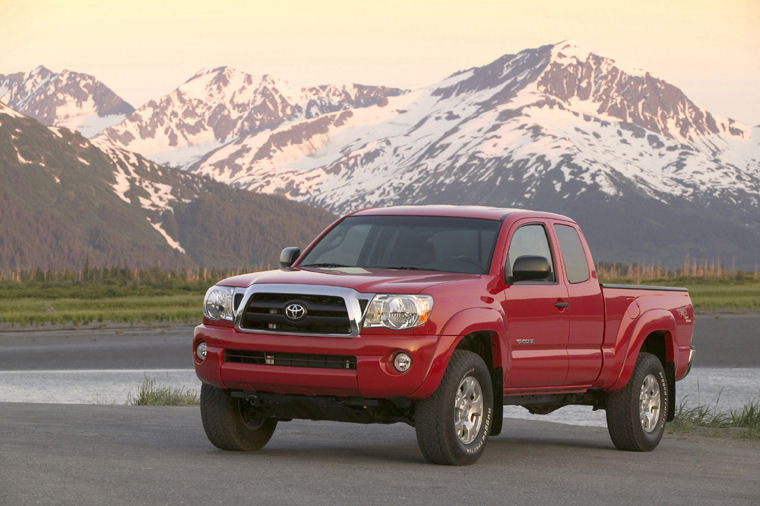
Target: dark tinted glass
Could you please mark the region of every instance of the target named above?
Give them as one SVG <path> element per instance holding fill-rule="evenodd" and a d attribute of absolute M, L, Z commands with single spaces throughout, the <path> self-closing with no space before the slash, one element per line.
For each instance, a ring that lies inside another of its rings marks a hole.
<path fill-rule="evenodd" d="M 540 256 L 546 258 L 550 264 L 551 274 L 545 281 L 555 282 L 553 258 L 545 229 L 541 224 L 531 224 L 520 227 L 512 236 L 510 243 L 507 259 L 506 271 L 507 277 L 511 277 L 514 263 L 520 256 Z"/>
<path fill-rule="evenodd" d="M 559 242 L 562 257 L 566 271 L 569 283 L 577 283 L 585 281 L 589 278 L 589 270 L 585 254 L 577 232 L 574 228 L 568 226 L 556 225 L 555 229 Z"/>
<path fill-rule="evenodd" d="M 320 266 L 327 267 L 398 268 L 481 274 L 488 272 L 496 239 L 501 225 L 501 221 L 467 218 L 411 216 L 351 216 L 343 220 L 315 245 L 300 263 L 299 267 Z"/>

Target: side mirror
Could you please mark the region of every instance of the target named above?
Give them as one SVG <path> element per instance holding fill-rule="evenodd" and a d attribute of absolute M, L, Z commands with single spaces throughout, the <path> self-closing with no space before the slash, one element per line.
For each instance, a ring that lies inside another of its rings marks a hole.
<path fill-rule="evenodd" d="M 290 267 L 301 254 L 301 249 L 297 247 L 287 247 L 282 250 L 279 259 L 279 261 L 281 268 L 286 268 Z"/>
<path fill-rule="evenodd" d="M 545 257 L 539 256 L 531 256 L 525 255 L 517 258 L 513 265 L 512 280 L 515 281 L 538 280 L 545 280 L 549 278 L 551 274 L 551 267 L 549 262 Z"/>

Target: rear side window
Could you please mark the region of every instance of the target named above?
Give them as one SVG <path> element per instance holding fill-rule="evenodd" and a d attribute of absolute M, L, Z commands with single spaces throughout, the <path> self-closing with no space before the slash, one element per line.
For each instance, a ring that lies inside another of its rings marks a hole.
<path fill-rule="evenodd" d="M 555 231 L 558 237 L 561 254 L 569 283 L 579 283 L 589 279 L 589 270 L 585 254 L 580 239 L 576 230 L 572 227 L 561 225 L 555 225 Z"/>
<path fill-rule="evenodd" d="M 506 272 L 508 278 L 512 276 L 513 268 L 515 261 L 522 256 L 540 256 L 546 258 L 550 264 L 551 272 L 549 277 L 545 282 L 556 282 L 554 264 L 550 247 L 545 228 L 539 224 L 530 224 L 521 227 L 513 233 L 507 257 Z"/>

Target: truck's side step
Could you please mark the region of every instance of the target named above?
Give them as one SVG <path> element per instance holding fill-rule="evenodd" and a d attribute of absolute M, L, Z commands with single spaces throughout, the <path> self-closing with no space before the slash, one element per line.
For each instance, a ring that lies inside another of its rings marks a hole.
<path fill-rule="evenodd" d="M 567 405 L 587 405 L 591 406 L 596 410 L 604 407 L 604 394 L 600 391 L 592 390 L 587 393 L 523 395 L 508 395 L 503 397 L 503 405 L 518 405 L 524 407 L 533 414 L 547 414 Z"/>

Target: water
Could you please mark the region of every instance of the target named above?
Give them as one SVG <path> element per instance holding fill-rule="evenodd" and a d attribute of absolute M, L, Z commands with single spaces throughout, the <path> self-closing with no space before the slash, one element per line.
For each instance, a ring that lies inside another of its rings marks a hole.
<path fill-rule="evenodd" d="M 199 391 L 200 383 L 193 369 L 114 369 L 101 370 L 0 371 L 0 402 L 60 403 L 65 404 L 126 404 L 130 394 L 134 397 L 146 377 L 155 380 L 157 386 L 179 387 Z M 760 400 L 760 368 L 694 368 L 686 379 L 677 383 L 677 404 L 686 399 L 686 405 L 707 405 L 722 411 L 741 408 L 754 400 Z M 595 412 L 586 406 L 567 406 L 547 415 L 532 415 L 524 408 L 513 406 L 504 407 L 504 416 L 509 418 L 534 419 L 577 425 L 598 426 L 606 427 L 605 413 L 601 410 Z"/>
<path fill-rule="evenodd" d="M 687 406 L 706 405 L 719 411 L 739 410 L 752 401 L 760 401 L 760 368 L 693 368 L 686 378 L 676 383 L 676 407 L 684 400 Z M 605 410 L 592 411 L 589 406 L 567 406 L 547 415 L 532 415 L 524 408 L 516 406 L 506 406 L 504 410 L 504 416 L 511 418 L 542 420 L 568 424 L 606 427 Z"/>
<path fill-rule="evenodd" d="M 145 378 L 155 379 L 156 386 L 182 387 L 199 391 L 201 383 L 197 378 L 193 369 L 113 369 L 111 370 L 41 370 L 19 371 L 0 371 L 0 402 L 52 403 L 61 404 L 127 404 L 129 395 L 136 396 Z"/>

